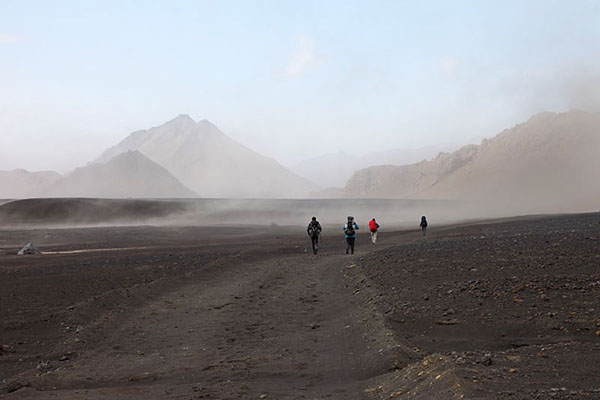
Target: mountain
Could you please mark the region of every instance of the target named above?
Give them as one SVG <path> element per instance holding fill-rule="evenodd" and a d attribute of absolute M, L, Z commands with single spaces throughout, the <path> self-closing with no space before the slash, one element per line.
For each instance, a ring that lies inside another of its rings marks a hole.
<path fill-rule="evenodd" d="M 315 190 L 315 185 L 291 172 L 272 159 L 263 156 L 230 139 L 209 121 L 203 120 L 197 123 L 187 115 L 181 115 L 160 126 L 146 130 L 138 131 L 131 134 L 117 145 L 105 151 L 96 162 L 103 162 L 118 154 L 131 150 L 136 150 L 163 166 L 182 182 L 203 197 L 228 198 L 299 198 L 306 197 L 310 191 Z"/>
<path fill-rule="evenodd" d="M 482 141 L 481 145 L 466 146 L 453 153 L 442 153 L 432 160 L 405 166 L 387 166 L 373 167 L 359 171 L 348 181 L 344 189 L 345 196 L 445 199 L 488 201 L 498 204 L 519 203 L 526 209 L 561 210 L 578 210 L 593 207 L 600 195 L 600 157 L 600 115 L 581 111 L 571 111 L 567 113 L 544 113 L 536 114 L 526 122 L 504 131 L 491 139 Z"/>
<path fill-rule="evenodd" d="M 433 157 L 440 152 L 452 150 L 460 147 L 456 145 L 447 144 L 445 145 L 431 146 L 414 149 L 395 149 L 387 151 L 373 152 L 361 156 L 348 154 L 343 152 L 331 153 L 320 156 L 307 159 L 302 161 L 291 167 L 291 170 L 303 177 L 323 187 L 342 187 L 352 176 L 355 171 L 377 165 L 404 165 L 414 163 L 421 160 Z"/>
<path fill-rule="evenodd" d="M 467 145 L 453 153 L 442 153 L 430 160 L 424 160 L 418 163 L 404 166 L 384 165 L 367 168 L 356 172 L 347 183 L 343 191 L 345 196 L 358 197 L 403 198 L 412 198 L 419 197 L 422 192 L 441 181 L 447 176 L 473 159 L 479 149 L 477 145 Z"/>
<path fill-rule="evenodd" d="M 30 197 L 34 197 L 38 195 L 61 179 L 61 175 L 56 172 L 52 171 L 31 172 L 21 169 L 9 171 L 0 171 L 0 198 L 7 199 L 17 199 Z"/>
<path fill-rule="evenodd" d="M 57 182 L 50 188 L 43 193 L 44 197 L 82 197 L 115 198 L 183 198 L 198 197 L 195 193 L 183 185 L 163 167 L 136 151 L 129 151 L 117 155 L 103 163 L 96 163 L 77 169 Z"/>

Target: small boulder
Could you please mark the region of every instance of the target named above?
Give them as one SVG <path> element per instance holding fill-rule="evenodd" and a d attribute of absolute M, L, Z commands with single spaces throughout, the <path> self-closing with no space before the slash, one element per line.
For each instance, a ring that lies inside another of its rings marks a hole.
<path fill-rule="evenodd" d="M 482 356 L 477 359 L 477 362 L 485 366 L 488 366 L 492 364 L 492 358 L 491 354 L 487 353 L 486 354 Z"/>
<path fill-rule="evenodd" d="M 27 243 L 22 249 L 18 251 L 17 255 L 28 255 L 41 254 L 41 251 L 31 243 Z"/>

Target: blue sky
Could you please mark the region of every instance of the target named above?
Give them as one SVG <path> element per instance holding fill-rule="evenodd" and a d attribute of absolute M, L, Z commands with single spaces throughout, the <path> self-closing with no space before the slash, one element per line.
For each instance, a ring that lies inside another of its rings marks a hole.
<path fill-rule="evenodd" d="M 84 164 L 132 131 L 158 125 L 184 112 L 196 119 L 209 119 L 234 139 L 287 165 L 304 158 L 337 151 L 360 153 L 396 148 L 418 147 L 443 142 L 463 143 L 475 137 L 492 135 L 541 111 L 564 111 L 571 108 L 598 109 L 600 82 L 600 2 L 592 1 L 120 1 L 0 1 L 0 168 L 57 169 L 63 171 Z"/>

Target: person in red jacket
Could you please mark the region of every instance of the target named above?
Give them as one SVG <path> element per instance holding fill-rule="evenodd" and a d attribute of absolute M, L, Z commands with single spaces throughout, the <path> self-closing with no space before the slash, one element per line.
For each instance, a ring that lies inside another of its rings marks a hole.
<path fill-rule="evenodd" d="M 371 239 L 373 244 L 375 244 L 377 239 L 377 233 L 380 226 L 379 225 L 376 221 L 374 217 L 369 223 L 369 227 L 371 234 Z"/>

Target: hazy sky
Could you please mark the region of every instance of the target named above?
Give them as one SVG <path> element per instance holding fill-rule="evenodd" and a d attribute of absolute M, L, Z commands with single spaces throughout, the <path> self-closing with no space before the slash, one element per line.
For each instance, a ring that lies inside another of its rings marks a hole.
<path fill-rule="evenodd" d="M 303 158 L 336 151 L 362 153 L 389 148 L 421 147 L 439 142 L 463 142 L 475 136 L 490 136 L 542 110 L 563 111 L 571 108 L 598 109 L 600 104 L 600 1 L 338 1 L 51 1 L 0 0 L 0 169 L 24 168 L 66 170 L 86 163 L 133 131 L 158 125 L 184 112 L 197 120 L 207 118 L 234 139 L 287 165 Z"/>

